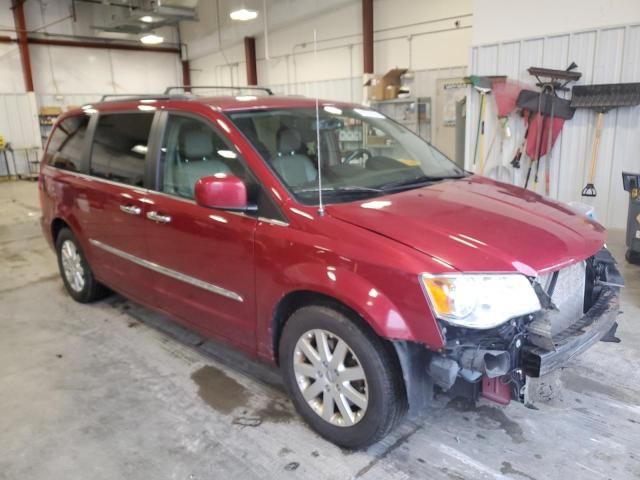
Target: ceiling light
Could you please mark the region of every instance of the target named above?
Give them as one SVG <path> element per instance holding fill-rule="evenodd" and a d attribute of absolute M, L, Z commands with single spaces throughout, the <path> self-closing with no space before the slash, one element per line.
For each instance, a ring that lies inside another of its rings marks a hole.
<path fill-rule="evenodd" d="M 238 21 L 246 21 L 253 20 L 258 17 L 258 13 L 256 10 L 252 10 L 243 8 L 230 12 L 230 19 Z"/>
<path fill-rule="evenodd" d="M 160 36 L 156 35 L 152 33 L 150 33 L 141 37 L 140 40 L 143 44 L 159 44 L 163 42 L 164 38 Z"/>
<path fill-rule="evenodd" d="M 140 21 L 146 23 L 153 23 L 154 20 L 152 16 L 146 15 L 139 18 Z"/>

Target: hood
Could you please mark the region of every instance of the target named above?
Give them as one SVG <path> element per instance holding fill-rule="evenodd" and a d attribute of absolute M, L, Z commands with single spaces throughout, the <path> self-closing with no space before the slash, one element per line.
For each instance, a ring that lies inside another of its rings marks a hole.
<path fill-rule="evenodd" d="M 459 180 L 447 180 L 429 186 L 358 202 L 330 205 L 325 210 L 333 217 L 393 239 L 465 272 L 519 272 L 529 276 L 555 270 L 590 256 L 600 249 L 606 238 L 605 229 L 596 222 L 572 211 L 567 206 L 521 188 L 493 181 L 487 178 L 474 176 Z"/>

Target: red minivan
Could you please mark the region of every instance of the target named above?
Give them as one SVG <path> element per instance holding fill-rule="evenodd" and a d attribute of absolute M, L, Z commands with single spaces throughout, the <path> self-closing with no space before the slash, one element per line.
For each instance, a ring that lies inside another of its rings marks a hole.
<path fill-rule="evenodd" d="M 204 98 L 187 94 L 109 100 L 64 114 L 57 122 L 46 147 L 39 182 L 44 235 L 57 253 L 62 279 L 71 297 L 82 303 L 98 299 L 112 290 L 168 315 L 209 337 L 218 338 L 280 367 L 286 387 L 300 415 L 324 438 L 347 448 L 361 448 L 384 437 L 405 414 L 428 408 L 436 390 L 476 399 L 481 395 L 499 403 L 535 401 L 536 389 L 547 375 L 599 340 L 614 341 L 622 279 L 605 244 L 605 228 L 563 204 L 523 189 L 467 173 L 414 133 L 366 106 L 294 97 L 246 95 Z"/>

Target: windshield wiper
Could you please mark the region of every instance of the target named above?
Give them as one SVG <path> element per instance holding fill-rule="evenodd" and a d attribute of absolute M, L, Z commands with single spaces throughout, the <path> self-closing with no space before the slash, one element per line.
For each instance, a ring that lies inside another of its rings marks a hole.
<path fill-rule="evenodd" d="M 324 193 L 349 193 L 370 192 L 379 193 L 384 191 L 383 189 L 379 188 L 359 186 L 332 186 L 330 187 L 323 187 L 321 190 L 317 187 L 311 187 L 303 189 L 295 190 L 296 194 L 302 193 L 306 193 L 322 191 Z"/>
<path fill-rule="evenodd" d="M 406 188 L 416 187 L 439 181 L 450 179 L 458 179 L 463 178 L 467 175 L 462 174 L 460 175 L 430 176 L 422 176 L 415 178 L 407 179 L 395 182 L 384 184 L 378 187 L 382 191 L 386 192 Z"/>

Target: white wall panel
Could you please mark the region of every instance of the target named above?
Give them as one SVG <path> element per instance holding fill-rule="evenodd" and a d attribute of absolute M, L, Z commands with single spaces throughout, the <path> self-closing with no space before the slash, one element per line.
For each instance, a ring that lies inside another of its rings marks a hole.
<path fill-rule="evenodd" d="M 627 197 L 622 189 L 621 174 L 623 170 L 640 171 L 640 136 L 637 129 L 640 124 L 640 107 L 614 109 L 606 114 L 597 164 L 595 184 L 599 195 L 594 198 L 581 197 L 581 191 L 587 181 L 591 156 L 591 144 L 595 128 L 595 113 L 590 110 L 578 109 L 573 119 L 567 121 L 553 150 L 551 164 L 551 196 L 563 201 L 578 201 L 593 205 L 600 220 L 610 228 L 625 228 Z M 578 84 L 630 82 L 640 82 L 640 25 L 634 25 L 598 29 L 473 47 L 471 54 L 471 73 L 481 75 L 504 74 L 533 85 L 536 80 L 525 71 L 531 66 L 564 69 L 574 60 L 583 76 Z M 496 164 L 507 166 L 511 171 L 511 182 L 523 186 L 528 160 L 520 170 L 514 170 L 508 165 L 524 133 L 523 121 L 516 115 L 510 115 L 509 122 L 513 135 L 510 139 L 501 140 L 493 101 L 488 101 L 485 154 L 494 136 L 496 140 L 487 161 L 485 173 L 494 176 Z M 472 168 L 473 148 L 476 142 L 476 127 L 480 96 L 473 91 L 468 107 L 466 167 Z M 544 189 L 543 175 L 546 158 L 542 158 L 540 168 L 541 176 L 536 190 L 541 194 Z M 569 93 L 559 94 L 568 98 Z"/>
<path fill-rule="evenodd" d="M 0 44 L 0 92 L 15 93 L 25 92 L 24 80 L 22 72 L 19 50 L 17 44 Z"/>
<path fill-rule="evenodd" d="M 526 38 L 557 35 L 569 30 L 576 31 L 608 27 L 617 25 L 634 24 L 640 21 L 640 2 L 636 0 L 537 0 L 533 3 L 528 0 L 473 0 L 474 27 L 473 32 L 473 45 L 503 42 Z"/>
<path fill-rule="evenodd" d="M 0 94 L 0 133 L 4 138 L 5 143 L 10 143 L 15 150 L 15 157 L 17 172 L 23 174 L 28 172 L 25 154 L 21 150 L 27 148 L 40 147 L 38 120 L 35 95 L 23 93 L 21 94 Z M 0 177 L 7 174 L 3 155 L 0 157 Z M 8 152 L 11 174 L 15 174 L 10 155 Z"/>

